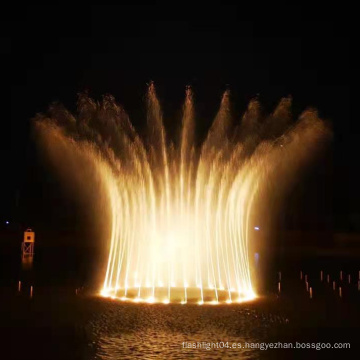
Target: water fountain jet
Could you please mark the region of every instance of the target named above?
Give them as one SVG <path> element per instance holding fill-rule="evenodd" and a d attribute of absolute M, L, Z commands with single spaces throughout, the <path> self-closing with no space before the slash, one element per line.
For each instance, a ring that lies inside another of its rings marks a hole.
<path fill-rule="evenodd" d="M 234 124 L 230 109 L 230 92 L 226 91 L 222 98 L 219 110 L 202 145 L 198 147 L 195 142 L 195 114 L 192 90 L 187 87 L 183 114 L 181 135 L 178 147 L 168 139 L 163 122 L 162 112 L 153 83 L 149 86 L 147 98 L 147 114 L 148 134 L 144 139 L 136 131 L 124 110 L 109 96 L 105 96 L 102 102 L 96 102 L 86 95 L 80 95 L 78 114 L 73 115 L 62 107 L 52 107 L 48 116 L 39 114 L 36 124 L 40 137 L 51 153 L 61 157 L 66 151 L 52 151 L 55 145 L 91 163 L 102 181 L 108 197 L 110 238 L 108 262 L 101 295 L 137 302 L 178 302 L 182 304 L 190 302 L 217 304 L 247 301 L 255 298 L 250 257 L 250 229 L 260 229 L 253 220 L 274 191 L 281 192 L 289 183 L 298 169 L 302 167 L 328 134 L 325 124 L 312 109 L 307 110 L 291 126 L 291 98 L 283 98 L 272 114 L 264 118 L 258 100 L 252 100 L 240 123 Z"/>

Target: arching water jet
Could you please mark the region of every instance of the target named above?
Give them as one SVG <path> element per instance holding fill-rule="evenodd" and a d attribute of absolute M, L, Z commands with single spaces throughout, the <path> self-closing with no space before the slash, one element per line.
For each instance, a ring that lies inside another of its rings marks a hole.
<path fill-rule="evenodd" d="M 148 303 L 160 302 L 167 304 L 171 302 L 204 304 L 233 303 L 255 298 L 249 253 L 250 245 L 249 230 L 254 228 L 252 220 L 274 190 L 281 192 L 290 181 L 294 173 L 301 167 L 329 132 L 314 110 L 306 110 L 291 127 L 291 98 L 282 99 L 272 115 L 263 118 L 258 100 L 251 101 L 240 124 L 233 123 L 230 108 L 230 92 L 224 93 L 219 110 L 203 144 L 197 148 L 194 139 L 195 120 L 192 90 L 187 87 L 182 122 L 181 138 L 177 147 L 167 138 L 160 106 L 153 83 L 148 88 L 147 105 L 148 135 L 143 139 L 135 130 L 124 110 L 109 96 L 105 96 L 102 102 L 96 102 L 85 95 L 80 95 L 78 115 L 73 115 L 61 107 L 51 109 L 49 116 L 39 115 L 35 123 L 49 149 L 55 143 L 91 163 L 101 180 L 108 196 L 110 238 L 109 255 L 101 294 L 109 297 Z"/>

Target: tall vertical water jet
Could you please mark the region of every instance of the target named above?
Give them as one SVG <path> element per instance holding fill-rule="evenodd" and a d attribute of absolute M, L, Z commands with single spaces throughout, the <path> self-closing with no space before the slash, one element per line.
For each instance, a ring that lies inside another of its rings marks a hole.
<path fill-rule="evenodd" d="M 109 96 L 105 96 L 102 102 L 96 102 L 84 94 L 80 96 L 78 114 L 73 115 L 60 106 L 52 107 L 48 115 L 39 115 L 35 122 L 41 140 L 56 160 L 65 154 L 75 161 L 83 161 L 95 171 L 106 193 L 109 212 L 109 253 L 102 294 L 127 300 L 154 302 L 185 302 L 211 303 L 244 301 L 255 298 L 250 259 L 250 231 L 253 219 L 274 192 L 280 193 L 290 184 L 294 174 L 302 167 L 330 132 L 314 110 L 307 110 L 291 125 L 291 98 L 283 98 L 271 116 L 263 116 L 259 100 L 252 100 L 240 123 L 234 121 L 230 109 L 230 93 L 228 89 L 224 94 L 217 114 L 202 145 L 195 145 L 195 117 L 193 95 L 190 86 L 186 90 L 180 138 L 177 146 L 168 138 L 163 123 L 163 116 L 153 83 L 150 83 L 147 96 L 147 135 L 143 138 L 137 133 L 124 110 Z"/>

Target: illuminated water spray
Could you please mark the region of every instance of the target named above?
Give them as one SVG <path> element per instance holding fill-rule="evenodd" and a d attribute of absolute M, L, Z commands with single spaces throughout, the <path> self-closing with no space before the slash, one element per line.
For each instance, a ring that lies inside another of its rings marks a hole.
<path fill-rule="evenodd" d="M 147 98 L 148 135 L 143 138 L 136 132 L 123 109 L 109 95 L 99 104 L 85 95 L 80 95 L 78 115 L 73 115 L 61 107 L 51 108 L 49 116 L 39 116 L 36 124 L 50 148 L 56 143 L 91 162 L 106 185 L 111 216 L 111 234 L 107 267 L 101 295 L 134 301 L 161 302 L 229 303 L 254 299 L 249 252 L 249 233 L 254 227 L 251 220 L 265 200 L 269 184 L 277 181 L 281 187 L 314 149 L 327 132 L 324 124 L 313 110 L 306 110 L 295 124 L 289 125 L 291 98 L 283 98 L 272 114 L 265 118 L 261 113 L 258 100 L 251 101 L 242 119 L 234 124 L 231 118 L 229 92 L 224 93 L 219 110 L 202 145 L 197 147 L 194 140 L 195 118 L 192 91 L 187 87 L 180 140 L 174 144 L 167 138 L 160 107 L 153 84 L 150 84 Z"/>

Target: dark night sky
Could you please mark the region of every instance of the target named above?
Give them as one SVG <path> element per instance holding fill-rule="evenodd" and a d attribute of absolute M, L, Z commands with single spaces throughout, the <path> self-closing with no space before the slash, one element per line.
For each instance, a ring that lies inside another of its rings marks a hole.
<path fill-rule="evenodd" d="M 325 157 L 308 178 L 309 186 L 299 185 L 302 198 L 296 200 L 304 210 L 311 203 L 311 210 L 302 212 L 311 227 L 333 226 L 337 230 L 360 231 L 360 197 L 358 155 L 357 96 L 354 90 L 358 75 L 356 62 L 353 56 L 356 50 L 357 28 L 353 21 L 302 21 L 293 17 L 284 22 L 273 19 L 244 22 L 240 20 L 242 11 L 235 6 L 223 6 L 194 8 L 153 6 L 131 7 L 95 7 L 71 8 L 51 6 L 36 7 L 32 4 L 21 8 L 3 10 L 0 22 L 0 35 L 2 99 L 0 158 L 2 164 L 0 196 L 0 219 L 10 218 L 19 221 L 23 226 L 40 223 L 41 219 L 50 226 L 57 224 L 53 219 L 62 213 L 64 223 L 74 224 L 73 218 L 82 216 L 65 210 L 71 209 L 71 200 L 61 198 L 58 182 L 37 161 L 38 156 L 30 133 L 30 119 L 38 112 L 45 111 L 49 103 L 59 100 L 73 109 L 78 91 L 88 90 L 95 98 L 110 92 L 124 105 L 138 127 L 142 126 L 143 102 L 147 82 L 154 80 L 167 117 L 175 117 L 181 107 L 185 85 L 191 84 L 195 90 L 200 132 L 207 127 L 218 106 L 221 94 L 228 85 L 231 89 L 238 116 L 244 110 L 248 101 L 258 94 L 265 108 L 270 110 L 282 96 L 293 94 L 295 113 L 309 106 L 318 107 L 321 116 L 331 121 L 334 129 L 334 142 Z M 17 192 L 19 206 L 15 208 Z"/>

